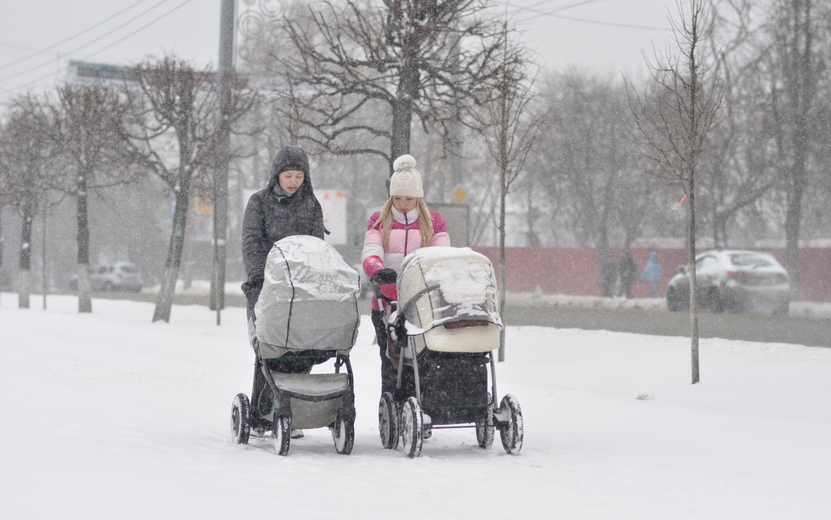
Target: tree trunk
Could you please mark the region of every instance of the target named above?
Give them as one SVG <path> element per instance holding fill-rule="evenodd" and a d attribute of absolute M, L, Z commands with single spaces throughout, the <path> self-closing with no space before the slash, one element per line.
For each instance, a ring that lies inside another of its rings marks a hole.
<path fill-rule="evenodd" d="M 689 182 L 690 190 L 687 200 L 688 222 L 688 234 L 687 238 L 689 263 L 690 289 L 690 325 L 691 347 L 691 381 L 693 385 L 700 381 L 699 360 L 699 337 L 697 295 L 698 291 L 697 282 L 697 271 L 695 262 L 696 250 L 695 234 L 696 230 L 695 199 L 695 176 L 692 175 Z"/>
<path fill-rule="evenodd" d="M 3 219 L 2 216 L 2 206 L 0 206 L 0 291 L 2 291 L 4 282 L 3 273 L 4 249 Z"/>
<path fill-rule="evenodd" d="M 713 214 L 713 228 L 714 244 L 716 248 L 721 249 L 728 247 L 728 242 L 726 228 L 727 230 L 727 222 L 730 216 L 729 212 L 716 210 Z"/>
<path fill-rule="evenodd" d="M 415 59 L 405 59 L 405 64 L 402 68 L 395 100 L 392 107 L 390 174 L 392 173 L 392 162 L 401 155 L 409 153 L 410 148 L 413 101 L 418 95 L 419 72 Z"/>
<path fill-rule="evenodd" d="M 76 183 L 77 191 L 77 239 L 78 289 L 78 312 L 83 313 L 87 313 L 92 312 L 91 291 L 89 272 L 89 255 L 90 235 L 89 226 L 87 184 L 85 174 L 80 174 Z"/>
<path fill-rule="evenodd" d="M 784 78 L 793 125 L 789 143 L 792 156 L 788 174 L 787 207 L 785 223 L 787 256 L 787 262 L 793 299 L 799 299 L 801 290 L 799 258 L 803 196 L 807 181 L 807 157 L 810 146 L 816 139 L 810 121 L 810 117 L 817 88 L 819 74 L 814 64 L 815 56 L 813 41 L 818 37 L 812 16 L 813 0 L 793 1 L 789 6 L 793 20 L 789 22 L 792 33 L 789 47 L 784 52 L 788 54 L 784 70 Z"/>
<path fill-rule="evenodd" d="M 36 209 L 36 205 L 31 194 L 24 203 L 24 210 L 21 234 L 21 245 L 19 262 L 20 276 L 20 283 L 18 295 L 18 307 L 27 309 L 30 308 L 31 280 L 31 257 L 33 225 Z"/>
<path fill-rule="evenodd" d="M 404 99 L 398 98 L 393 106 L 390 166 L 390 175 L 392 172 L 392 162 L 402 155 L 409 153 L 410 149 L 411 129 L 411 104 L 408 99 Z"/>
<path fill-rule="evenodd" d="M 504 320 L 505 315 L 504 310 L 506 299 L 506 263 L 505 240 L 506 212 L 507 178 L 506 165 L 503 165 L 500 180 L 500 196 L 499 233 L 499 307 L 503 326 L 500 332 L 500 345 L 498 351 L 498 362 L 505 362 L 505 334 L 506 324 Z"/>
<path fill-rule="evenodd" d="M 156 301 L 156 305 L 152 322 L 162 320 L 169 323 L 176 283 L 181 263 L 188 209 L 189 197 L 189 178 L 186 184 L 185 180 L 176 193 L 176 206 L 173 219 L 173 224 L 164 273 Z"/>
<path fill-rule="evenodd" d="M 801 292 L 799 261 L 800 254 L 799 243 L 801 232 L 802 204 L 806 175 L 806 160 L 808 139 L 804 119 L 798 116 L 796 130 L 793 144 L 795 157 L 788 181 L 787 199 L 788 203 L 785 219 L 787 267 L 789 273 L 792 295 L 792 299 L 799 299 Z"/>

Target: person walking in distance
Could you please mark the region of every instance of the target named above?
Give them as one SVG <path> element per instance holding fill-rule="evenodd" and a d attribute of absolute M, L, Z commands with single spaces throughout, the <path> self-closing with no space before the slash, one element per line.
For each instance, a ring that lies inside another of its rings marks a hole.
<path fill-rule="evenodd" d="M 657 293 L 658 285 L 662 278 L 663 274 L 661 265 L 656 252 L 650 252 L 649 259 L 640 277 L 641 280 L 647 280 L 650 284 L 650 293 L 649 297 L 653 298 L 657 297 Z"/>
<path fill-rule="evenodd" d="M 628 299 L 632 299 L 632 285 L 638 276 L 638 268 L 631 254 L 630 249 L 626 247 L 621 256 L 619 263 L 619 273 L 621 285 L 620 293 Z"/>

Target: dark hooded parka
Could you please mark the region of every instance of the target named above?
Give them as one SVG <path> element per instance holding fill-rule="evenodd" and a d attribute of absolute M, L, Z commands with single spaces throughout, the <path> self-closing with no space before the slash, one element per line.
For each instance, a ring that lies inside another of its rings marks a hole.
<path fill-rule="evenodd" d="M 264 268 L 268 254 L 275 242 L 288 236 L 299 235 L 309 235 L 323 239 L 325 232 L 321 207 L 314 194 L 310 178 L 308 157 L 303 149 L 293 146 L 286 146 L 279 151 L 272 165 L 271 176 L 266 188 L 253 194 L 248 201 L 244 214 L 242 232 L 242 247 L 243 259 L 248 281 L 242 285 L 249 301 L 257 300 L 264 276 Z M 280 173 L 288 170 L 298 170 L 304 172 L 304 181 L 300 188 L 292 195 L 287 194 L 280 186 L 278 179 Z"/>

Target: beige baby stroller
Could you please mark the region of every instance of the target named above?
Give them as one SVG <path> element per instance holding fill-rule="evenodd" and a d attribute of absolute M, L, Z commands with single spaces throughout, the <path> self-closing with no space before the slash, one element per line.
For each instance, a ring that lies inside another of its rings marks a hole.
<path fill-rule="evenodd" d="M 255 351 L 254 382 L 251 399 L 244 393 L 237 394 L 232 402 L 231 419 L 232 438 L 235 443 L 247 444 L 250 435 L 263 436 L 270 431 L 277 454 L 287 455 L 290 447 L 292 429 L 331 428 L 337 453 L 350 454 L 354 443 L 354 381 L 349 356 L 356 339 L 360 318 L 357 302 L 359 287 L 359 274 L 348 265 L 334 248 L 318 238 L 309 236 L 290 236 L 275 243 L 266 260 L 264 285 L 254 309 L 256 320 L 249 321 L 250 342 Z M 334 373 L 310 373 L 312 367 L 334 359 Z"/>
<path fill-rule="evenodd" d="M 387 355 L 397 367 L 396 391 L 382 394 L 379 404 L 379 428 L 383 447 L 397 450 L 399 438 L 403 441 L 403 451 L 409 458 L 420 456 L 423 438 L 434 430 L 446 428 L 475 428 L 478 445 L 486 449 L 492 445 L 495 427 L 499 429 L 503 447 L 507 453 L 516 454 L 521 450 L 524 433 L 522 414 L 518 401 L 511 395 L 504 396 L 497 408 L 493 402 L 497 392 L 493 351 L 499 347 L 502 325 L 496 302 L 496 284 L 492 265 L 486 257 L 468 248 L 430 247 L 417 250 L 406 258 L 397 280 L 398 302 L 388 302 L 385 324 L 388 338 Z"/>

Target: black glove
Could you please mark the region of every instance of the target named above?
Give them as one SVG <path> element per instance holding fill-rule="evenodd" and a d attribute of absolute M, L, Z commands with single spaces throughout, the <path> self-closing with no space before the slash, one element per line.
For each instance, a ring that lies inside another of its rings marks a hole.
<path fill-rule="evenodd" d="M 249 279 L 241 285 L 242 290 L 249 302 L 255 302 L 257 301 L 262 288 L 264 279 L 263 274 L 256 274 L 249 277 Z"/>
<path fill-rule="evenodd" d="M 395 270 L 390 268 L 383 268 L 376 273 L 370 280 L 380 285 L 391 284 L 395 284 L 397 280 L 397 274 Z"/>

